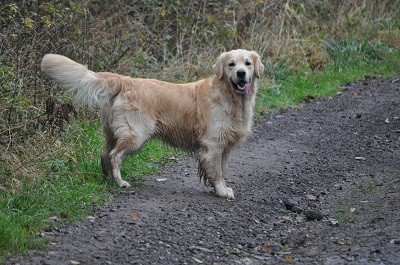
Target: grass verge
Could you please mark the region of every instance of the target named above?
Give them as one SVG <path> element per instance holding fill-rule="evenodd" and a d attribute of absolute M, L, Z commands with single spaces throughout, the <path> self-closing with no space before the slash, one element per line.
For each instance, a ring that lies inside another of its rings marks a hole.
<path fill-rule="evenodd" d="M 400 50 L 392 48 L 378 42 L 349 40 L 347 41 L 342 40 L 335 42 L 332 40 L 327 40 L 325 46 L 331 57 L 331 62 L 324 67 L 324 69 L 311 71 L 305 69 L 299 73 L 293 73 L 289 70 L 283 70 L 281 65 L 274 67 L 267 67 L 267 71 L 272 78 L 263 83 L 257 99 L 256 114 L 257 115 L 270 111 L 297 105 L 303 101 L 309 99 L 314 99 L 320 97 L 331 96 L 340 91 L 341 85 L 361 79 L 367 76 L 395 76 L 400 74 Z"/>
<path fill-rule="evenodd" d="M 47 242 L 46 238 L 41 236 L 41 232 L 62 223 L 71 222 L 84 215 L 90 213 L 91 206 L 100 204 L 112 198 L 113 192 L 117 189 L 113 182 L 102 176 L 99 157 L 104 140 L 101 133 L 99 121 L 84 121 L 80 119 L 74 122 L 60 140 L 55 142 L 56 153 L 40 163 L 44 163 L 45 173 L 33 186 L 28 183 L 14 192 L 0 191 L 0 262 L 10 253 L 20 253 L 28 249 L 44 247 Z M 179 156 L 180 151 L 169 147 L 158 141 L 151 141 L 140 153 L 135 156 L 130 157 L 124 161 L 121 172 L 132 183 L 138 186 L 143 176 L 153 174 L 160 170 L 163 165 Z"/>
<path fill-rule="evenodd" d="M 99 156 L 104 141 L 100 131 L 99 121 L 86 121 L 78 118 L 69 128 L 65 134 L 54 143 L 56 152 L 42 161 L 44 172 L 34 184 L 25 183 L 18 191 L 0 190 L 0 261 L 10 254 L 19 253 L 32 248 L 39 248 L 46 245 L 46 239 L 40 236 L 42 231 L 63 222 L 70 222 L 90 212 L 91 206 L 109 200 L 116 188 L 112 182 L 103 178 L 100 167 Z M 360 79 L 367 75 L 377 75 L 390 76 L 399 75 L 400 63 L 400 51 L 381 44 L 368 41 L 346 40 L 338 41 L 326 40 L 326 48 L 332 61 L 322 69 L 312 71 L 308 69 L 294 72 L 287 68 L 284 63 L 279 65 L 266 64 L 269 78 L 263 79 L 256 107 L 258 115 L 276 109 L 297 105 L 302 101 L 306 99 L 333 95 L 340 90 L 340 85 Z M 162 165 L 180 155 L 180 152 L 157 141 L 152 141 L 136 156 L 128 158 L 123 165 L 122 174 L 130 181 L 138 185 L 143 177 L 156 172 L 160 170 Z"/>

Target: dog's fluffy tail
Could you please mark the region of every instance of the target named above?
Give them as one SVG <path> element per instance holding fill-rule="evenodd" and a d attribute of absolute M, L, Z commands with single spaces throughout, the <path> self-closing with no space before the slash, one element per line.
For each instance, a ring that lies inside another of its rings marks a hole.
<path fill-rule="evenodd" d="M 108 78 L 104 78 L 104 75 L 100 75 L 92 71 L 88 70 L 86 66 L 80 64 L 64 56 L 55 54 L 47 54 L 42 58 L 41 70 L 57 82 L 64 88 L 71 92 L 78 103 L 84 103 L 90 107 L 94 107 L 96 106 L 101 107 L 107 104 L 112 96 L 120 92 L 120 86 L 114 83 L 112 75 Z"/>

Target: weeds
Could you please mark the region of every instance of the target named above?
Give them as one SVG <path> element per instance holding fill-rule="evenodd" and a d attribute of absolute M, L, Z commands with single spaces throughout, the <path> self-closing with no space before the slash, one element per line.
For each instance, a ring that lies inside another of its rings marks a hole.
<path fill-rule="evenodd" d="M 333 95 L 340 90 L 340 85 L 362 78 L 366 75 L 399 75 L 400 63 L 400 31 L 399 0 L 367 1 L 362 0 L 338 1 L 247 1 L 237 0 L 224 3 L 216 1 L 145 1 L 134 5 L 129 1 L 32 1 L 18 1 L 5 1 L 0 8 L 0 88 L 0 256 L 42 246 L 47 242 L 39 236 L 42 230 L 56 225 L 49 217 L 68 222 L 73 220 L 90 210 L 90 206 L 110 199 L 115 186 L 101 176 L 99 157 L 103 143 L 98 116 L 83 109 L 76 110 L 71 104 L 70 98 L 40 74 L 39 63 L 45 53 L 61 53 L 86 64 L 95 71 L 111 71 L 134 76 L 149 77 L 181 82 L 194 80 L 211 74 L 211 66 L 221 51 L 237 48 L 257 50 L 264 59 L 266 77 L 262 80 L 256 108 L 256 116 L 281 108 L 298 105 L 304 100 Z M 138 186 L 143 176 L 154 173 L 172 157 L 180 156 L 179 152 L 153 140 L 137 155 L 126 160 L 121 173 Z"/>

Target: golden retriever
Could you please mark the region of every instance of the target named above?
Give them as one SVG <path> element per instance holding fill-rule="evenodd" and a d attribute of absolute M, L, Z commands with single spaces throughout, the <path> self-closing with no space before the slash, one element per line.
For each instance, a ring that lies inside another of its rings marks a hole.
<path fill-rule="evenodd" d="M 120 166 L 124 158 L 128 155 L 137 153 L 151 138 L 156 138 L 195 154 L 198 160 L 200 178 L 204 178 L 205 183 L 213 186 L 216 195 L 234 200 L 234 191 L 226 185 L 224 178 L 229 155 L 232 149 L 244 140 L 251 132 L 253 110 L 260 77 L 264 69 L 259 56 L 256 52 L 239 49 L 222 53 L 213 66 L 214 76 L 191 83 L 177 84 L 150 79 L 133 78 L 107 72 L 92 72 L 86 67 L 63 56 L 49 53 L 42 58 L 41 70 L 74 95 L 75 100 L 93 107 L 100 107 L 102 114 L 102 125 L 106 142 L 101 158 L 101 163 L 104 174 L 114 179 L 120 187 L 128 187 L 131 185 L 121 178 Z"/>

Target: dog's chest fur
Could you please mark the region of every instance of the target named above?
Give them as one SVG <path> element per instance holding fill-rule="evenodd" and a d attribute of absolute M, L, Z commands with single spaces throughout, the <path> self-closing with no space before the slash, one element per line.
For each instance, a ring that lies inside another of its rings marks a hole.
<path fill-rule="evenodd" d="M 234 145 L 243 141 L 245 137 L 251 133 L 251 126 L 252 112 L 251 99 L 242 97 L 233 97 L 229 99 L 225 97 L 217 96 L 212 99 L 213 103 L 210 112 L 210 120 L 208 133 L 208 137 L 219 140 L 230 145 Z"/>

